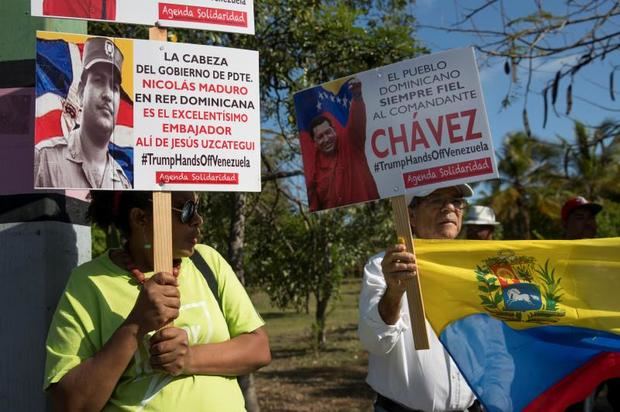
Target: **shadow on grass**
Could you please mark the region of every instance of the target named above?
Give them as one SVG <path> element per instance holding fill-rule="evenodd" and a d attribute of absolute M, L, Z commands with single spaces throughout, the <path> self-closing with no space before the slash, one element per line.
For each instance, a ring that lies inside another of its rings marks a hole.
<path fill-rule="evenodd" d="M 261 371 L 262 377 L 268 380 L 278 380 L 285 381 L 292 385 L 302 385 L 312 393 L 315 397 L 342 398 L 349 398 L 353 395 L 360 398 L 372 400 L 374 396 L 373 392 L 365 382 L 366 372 L 365 368 L 356 368 L 316 366 L 318 367 L 300 367 L 293 370 L 271 371 Z"/>
<path fill-rule="evenodd" d="M 349 295 L 353 296 L 358 297 L 360 293 L 358 290 L 348 290 L 343 288 L 343 289 L 339 291 L 340 295 Z M 354 302 L 356 302 L 356 299 L 354 299 Z M 360 281 L 361 283 L 361 280 Z"/>
<path fill-rule="evenodd" d="M 299 348 L 297 349 L 279 349 L 272 352 L 272 359 L 286 359 L 300 357 L 305 356 L 313 352 L 309 349 Z"/>
<path fill-rule="evenodd" d="M 358 324 L 352 323 L 347 325 L 336 327 L 327 331 L 328 337 L 337 337 L 337 340 L 354 338 L 356 340 L 357 334 Z"/>
<path fill-rule="evenodd" d="M 270 320 L 285 318 L 290 316 L 290 314 L 282 311 L 283 312 L 265 312 L 261 313 L 261 316 L 265 321 Z"/>

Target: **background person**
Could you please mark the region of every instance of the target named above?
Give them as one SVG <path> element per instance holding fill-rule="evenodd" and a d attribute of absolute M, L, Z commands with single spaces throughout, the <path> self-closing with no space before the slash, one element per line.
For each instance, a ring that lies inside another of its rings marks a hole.
<path fill-rule="evenodd" d="M 371 258 L 365 267 L 363 284 L 359 304 L 360 318 L 358 332 L 363 347 L 370 352 L 367 381 L 377 394 L 374 410 L 378 412 L 390 411 L 449 411 L 480 410 L 474 394 L 428 323 L 426 324 L 430 346 L 429 350 L 415 351 L 405 294 L 405 280 L 410 279 L 417 270 L 414 255 L 406 252 L 404 245 L 396 245 Z M 415 198 L 408 197 L 410 220 L 414 236 L 429 239 L 455 239 L 461 230 L 463 211 L 466 206 L 465 198 L 474 195 L 470 185 L 459 185 L 418 194 Z"/>
<path fill-rule="evenodd" d="M 583 239 L 587 239 L 596 237 L 598 228 L 596 220 L 596 215 L 602 211 L 602 205 L 588 201 L 587 199 L 581 196 L 577 196 L 569 199 L 565 202 L 561 210 L 561 216 L 565 234 L 565 239 L 572 240 Z M 620 411 L 620 379 L 611 379 L 602 384 L 607 386 L 607 400 L 614 411 Z M 594 391 L 585 401 L 570 406 L 566 412 L 576 412 L 597 410 L 594 406 L 598 392 L 600 392 L 603 386 Z"/>
<path fill-rule="evenodd" d="M 121 167 L 107 150 L 114 130 L 119 109 L 121 88 L 121 77 L 123 57 L 122 53 L 110 39 L 97 37 L 87 39 L 84 45 L 83 69 L 78 89 L 78 94 L 81 106 L 80 127 L 73 130 L 66 137 L 62 136 L 44 140 L 35 146 L 35 188 L 99 188 L 118 189 L 131 188 L 131 184 Z"/>
<path fill-rule="evenodd" d="M 126 240 L 123 248 L 111 250 L 75 269 L 70 278 L 53 317 L 46 344 L 45 388 L 49 391 L 56 410 L 105 410 L 216 411 L 238 411 L 244 409 L 244 400 L 235 376 L 252 372 L 270 362 L 270 349 L 264 323 L 229 265 L 214 249 L 198 243 L 203 218 L 197 213 L 198 203 L 196 193 L 175 191 L 172 195 L 172 217 L 173 273 L 153 273 L 153 218 L 150 192 L 111 192 L 93 191 L 89 214 L 92 221 L 105 229 L 112 224 L 119 228 Z M 221 300 L 221 310 L 202 274 L 188 257 L 198 252 L 210 267 L 216 279 Z"/>
<path fill-rule="evenodd" d="M 320 210 L 379 198 L 374 178 L 369 170 L 365 153 L 366 137 L 366 110 L 362 94 L 362 83 L 357 79 L 352 79 L 347 83 L 352 96 L 349 109 L 349 120 L 344 133 L 338 134 L 330 118 L 323 114 L 317 116 L 311 121 L 309 126 L 310 134 L 316 149 L 313 172 L 308 182 L 308 195 L 311 211 Z"/>
<path fill-rule="evenodd" d="M 596 237 L 597 231 L 596 215 L 603 209 L 600 204 L 590 202 L 582 196 L 578 196 L 569 199 L 565 202 L 562 208 L 561 213 L 562 222 L 565 234 L 565 239 L 586 239 Z"/>
<path fill-rule="evenodd" d="M 495 214 L 492 208 L 484 206 L 473 205 L 475 206 L 469 206 L 467 215 L 463 224 L 466 230 L 466 239 L 477 240 L 493 240 L 495 229 L 495 227 L 500 224 L 496 220 Z"/>

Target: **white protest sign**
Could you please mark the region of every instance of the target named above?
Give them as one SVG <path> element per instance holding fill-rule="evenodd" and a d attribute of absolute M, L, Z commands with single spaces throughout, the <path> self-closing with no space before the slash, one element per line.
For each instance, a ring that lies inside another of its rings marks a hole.
<path fill-rule="evenodd" d="M 438 188 L 497 177 L 496 161 L 484 105 L 473 49 L 468 48 L 427 55 L 360 73 L 296 93 L 295 100 L 309 201 L 311 210 L 318 210 L 382 198 L 392 197 L 416 190 Z M 332 133 L 336 144 L 322 144 Z M 355 131 L 361 124 L 364 128 L 363 132 Z M 328 118 L 328 122 L 321 123 L 321 116 Z"/>
<path fill-rule="evenodd" d="M 255 33 L 253 0 L 169 0 L 163 1 L 105 0 L 31 0 L 31 15 L 36 16 L 108 21 L 123 23 L 151 25 L 158 25 L 162 27 L 175 27 L 251 34 Z"/>
<path fill-rule="evenodd" d="M 260 121 L 258 67 L 258 52 L 249 50 L 142 40 L 116 39 L 47 32 L 37 32 L 37 89 L 35 133 L 35 187 L 74 189 L 87 188 L 153 190 L 239 191 L 260 191 Z M 94 161 L 102 142 L 104 151 L 100 162 Z M 107 79 L 109 86 L 103 85 L 102 78 Z"/>
<path fill-rule="evenodd" d="M 134 50 L 135 62 L 150 62 L 146 64 L 136 64 L 135 87 L 136 97 L 135 114 L 137 134 L 135 151 L 136 157 L 136 184 L 141 187 L 162 183 L 187 184 L 194 190 L 215 190 L 260 191 L 260 126 L 258 70 L 258 53 L 254 51 L 218 47 L 156 42 L 145 42 Z"/>

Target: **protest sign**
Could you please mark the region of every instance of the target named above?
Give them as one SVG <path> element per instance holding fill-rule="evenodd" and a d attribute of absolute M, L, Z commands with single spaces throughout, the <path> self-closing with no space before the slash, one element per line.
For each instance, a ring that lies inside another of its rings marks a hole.
<path fill-rule="evenodd" d="M 85 188 L 155 190 L 238 191 L 260 191 L 260 120 L 257 52 L 230 48 L 139 40 L 115 39 L 58 33 L 37 32 L 37 41 L 35 151 L 35 188 Z M 107 141 L 107 161 L 98 166 L 90 158 L 102 141 Z M 101 92 L 94 80 L 110 75 L 113 92 Z"/>
<path fill-rule="evenodd" d="M 133 0 L 31 0 L 31 12 L 33 16 L 96 20 L 135 24 L 157 25 L 164 27 L 171 27 L 210 30 L 250 34 L 255 34 L 253 0 L 174 0 L 141 2 Z"/>
<path fill-rule="evenodd" d="M 473 49 L 467 48 L 428 55 L 367 71 L 298 92 L 294 95 L 310 210 L 319 210 L 399 195 L 421 189 L 431 189 L 494 178 L 497 174 L 492 141 L 488 125 Z"/>

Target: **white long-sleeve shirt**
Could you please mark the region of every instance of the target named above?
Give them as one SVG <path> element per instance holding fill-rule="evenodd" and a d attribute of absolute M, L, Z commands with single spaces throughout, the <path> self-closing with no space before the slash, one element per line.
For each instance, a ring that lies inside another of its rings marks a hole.
<path fill-rule="evenodd" d="M 378 313 L 378 304 L 386 289 L 386 285 L 381 266 L 384 253 L 372 257 L 365 267 L 363 283 L 359 304 L 359 321 L 358 332 L 362 345 L 369 353 L 369 360 L 367 382 L 375 391 L 388 398 L 410 408 L 426 411 L 442 411 L 465 410 L 474 402 L 475 397 L 464 378 L 428 323 L 426 323 L 430 349 L 417 351 L 414 346 L 406 294 L 401 301 L 400 318 L 395 325 L 386 325 Z"/>

